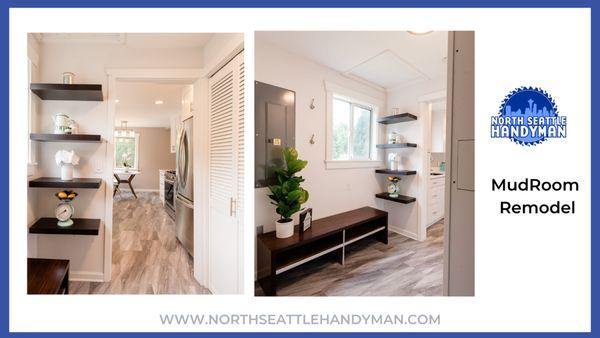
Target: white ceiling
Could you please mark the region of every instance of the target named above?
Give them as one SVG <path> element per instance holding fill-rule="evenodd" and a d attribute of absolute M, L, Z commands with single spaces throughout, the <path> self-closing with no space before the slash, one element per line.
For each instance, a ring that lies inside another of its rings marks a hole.
<path fill-rule="evenodd" d="M 41 43 L 87 43 L 118 44 L 138 48 L 202 48 L 212 37 L 214 33 L 39 33 L 34 34 Z"/>
<path fill-rule="evenodd" d="M 182 89 L 187 85 L 181 84 L 167 83 L 120 81 L 117 82 L 116 91 L 119 101 L 116 105 L 115 120 L 115 126 L 118 128 L 123 120 L 128 121 L 128 127 L 170 127 L 170 117 L 181 112 Z M 165 102 L 159 106 L 154 103 L 158 100 Z"/>
<path fill-rule="evenodd" d="M 404 31 L 386 32 L 256 32 L 256 41 L 263 40 L 278 46 L 282 49 L 333 69 L 347 76 L 364 81 L 386 90 L 402 87 L 430 79 L 444 78 L 446 73 L 447 37 L 447 32 L 438 31 L 423 35 L 414 35 Z"/>

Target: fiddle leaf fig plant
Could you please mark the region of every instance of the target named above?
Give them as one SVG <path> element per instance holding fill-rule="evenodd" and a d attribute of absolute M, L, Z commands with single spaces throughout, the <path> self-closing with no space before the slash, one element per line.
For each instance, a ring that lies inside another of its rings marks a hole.
<path fill-rule="evenodd" d="M 302 204 L 306 203 L 309 197 L 308 191 L 300 187 L 300 183 L 305 181 L 302 176 L 295 175 L 307 166 L 308 162 L 297 158 L 298 154 L 295 148 L 287 147 L 283 149 L 283 155 L 284 163 L 283 167 L 278 167 L 274 168 L 278 184 L 269 186 L 271 203 L 276 206 L 276 211 L 280 216 L 280 222 L 287 222 L 291 220 L 292 215 L 299 211 Z"/>

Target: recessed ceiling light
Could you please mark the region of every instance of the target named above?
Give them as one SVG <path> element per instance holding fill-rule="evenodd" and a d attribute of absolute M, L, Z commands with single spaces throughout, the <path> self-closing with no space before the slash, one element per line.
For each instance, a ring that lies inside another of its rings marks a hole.
<path fill-rule="evenodd" d="M 115 99 L 114 101 L 115 103 L 119 103 L 120 102 L 119 99 Z"/>
<path fill-rule="evenodd" d="M 408 33 L 412 35 L 424 35 L 428 34 L 432 32 L 431 30 L 420 30 L 422 31 L 416 30 L 409 30 Z"/>
<path fill-rule="evenodd" d="M 162 100 L 157 100 L 154 102 L 156 105 L 160 105 L 164 103 Z"/>

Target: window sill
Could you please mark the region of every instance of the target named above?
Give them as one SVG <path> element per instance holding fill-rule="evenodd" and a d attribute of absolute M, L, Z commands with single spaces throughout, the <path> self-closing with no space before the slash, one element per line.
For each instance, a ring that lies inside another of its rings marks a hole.
<path fill-rule="evenodd" d="M 354 160 L 356 161 L 350 160 L 325 160 L 326 169 L 344 169 L 367 168 L 374 168 L 383 166 L 383 161 L 375 160 Z"/>

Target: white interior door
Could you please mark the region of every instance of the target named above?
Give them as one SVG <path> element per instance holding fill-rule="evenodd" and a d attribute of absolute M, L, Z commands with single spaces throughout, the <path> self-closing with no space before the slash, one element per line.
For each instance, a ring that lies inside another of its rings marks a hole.
<path fill-rule="evenodd" d="M 209 79 L 209 214 L 209 287 L 214 293 L 221 294 L 239 293 L 242 289 L 242 239 L 243 175 L 243 120 L 244 116 L 243 89 L 244 78 L 243 73 L 243 53 L 240 53 Z"/>

